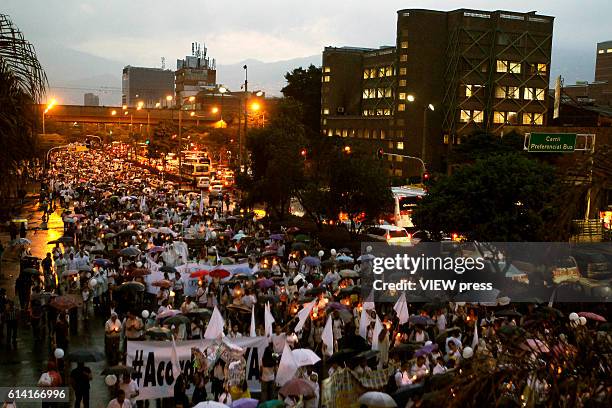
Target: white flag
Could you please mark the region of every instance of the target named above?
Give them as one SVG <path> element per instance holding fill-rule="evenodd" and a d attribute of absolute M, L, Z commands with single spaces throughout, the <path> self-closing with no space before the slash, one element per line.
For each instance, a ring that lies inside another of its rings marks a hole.
<path fill-rule="evenodd" d="M 303 327 L 306 321 L 315 305 L 316 300 L 313 301 L 305 304 L 304 304 L 302 309 L 298 312 L 298 316 L 299 320 L 294 330 L 296 333 L 302 330 Z"/>
<path fill-rule="evenodd" d="M 297 364 L 293 356 L 292 351 L 288 344 L 286 343 L 283 351 L 276 376 L 276 384 L 282 387 L 286 383 L 292 379 L 293 379 L 298 369 Z"/>
<path fill-rule="evenodd" d="M 370 293 L 363 303 L 363 309 L 366 310 L 374 310 L 375 308 L 375 304 L 373 300 L 374 296 L 373 297 L 373 292 L 370 292 Z"/>
<path fill-rule="evenodd" d="M 359 335 L 365 339 L 367 340 L 367 329 L 371 321 L 371 318 L 368 312 L 365 307 L 362 310 L 360 317 L 359 326 Z"/>
<path fill-rule="evenodd" d="M 252 305 L 251 320 L 250 333 L 250 337 L 256 337 L 256 333 L 255 318 L 254 304 Z"/>
<path fill-rule="evenodd" d="M 205 332 L 204 337 L 206 339 L 211 339 L 213 340 L 223 336 L 224 320 L 216 306 L 215 305 L 212 315 Z"/>
<path fill-rule="evenodd" d="M 474 336 L 472 342 L 472 349 L 475 350 L 476 346 L 477 346 L 479 341 L 478 334 L 478 319 L 476 319 L 474 325 Z"/>
<path fill-rule="evenodd" d="M 271 336 L 273 332 L 272 328 L 275 321 L 275 320 L 272 314 L 271 314 L 269 302 L 266 302 L 264 313 L 264 322 L 265 334 L 263 334 L 267 337 Z"/>
<path fill-rule="evenodd" d="M 334 350 L 333 327 L 333 322 L 331 314 L 330 314 L 324 327 L 321 338 L 323 343 L 326 347 L 324 353 L 329 356 L 333 355 Z"/>
<path fill-rule="evenodd" d="M 382 331 L 383 329 L 383 325 L 377 315 L 373 332 L 372 341 L 372 350 L 379 350 L 379 335 Z"/>
<path fill-rule="evenodd" d="M 173 376 L 176 380 L 181 373 L 180 364 L 179 362 L 177 353 L 175 339 L 173 334 L 172 337 L 172 346 L 171 359 Z"/>
<path fill-rule="evenodd" d="M 394 306 L 393 310 L 394 309 L 398 316 L 400 325 L 405 324 L 409 319 L 409 314 L 408 305 L 407 305 L 405 292 L 404 291 Z"/>

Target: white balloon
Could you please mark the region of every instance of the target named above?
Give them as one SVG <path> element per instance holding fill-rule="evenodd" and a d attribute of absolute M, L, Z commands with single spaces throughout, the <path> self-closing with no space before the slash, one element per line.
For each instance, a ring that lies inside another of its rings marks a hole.
<path fill-rule="evenodd" d="M 579 315 L 577 313 L 573 312 L 571 313 L 570 313 L 569 317 L 570 321 L 575 321 L 579 319 Z"/>
<path fill-rule="evenodd" d="M 331 249 L 330 252 L 332 256 L 335 256 L 337 253 L 338 252 L 334 249 Z"/>
<path fill-rule="evenodd" d="M 579 316 L 579 321 L 580 325 L 586 325 L 587 321 L 586 317 L 582 316 L 580 318 Z"/>
<path fill-rule="evenodd" d="M 88 285 L 91 289 L 93 289 L 97 286 L 98 282 L 95 278 L 93 278 L 89 280 Z"/>
<path fill-rule="evenodd" d="M 468 359 L 472 357 L 474 353 L 472 348 L 470 347 L 465 347 L 462 354 L 463 356 L 463 358 Z"/>
<path fill-rule="evenodd" d="M 54 351 L 54 357 L 57 359 L 62 359 L 64 356 L 64 350 L 60 348 L 56 348 Z"/>
<path fill-rule="evenodd" d="M 210 234 L 210 236 L 213 240 L 214 239 L 217 237 L 217 233 L 214 231 L 213 230 Z"/>
<path fill-rule="evenodd" d="M 140 268 L 141 268 L 143 264 L 142 263 L 141 261 L 138 261 L 136 264 L 137 267 Z"/>
<path fill-rule="evenodd" d="M 117 377 L 113 374 L 109 375 L 108 374 L 105 378 L 105 381 L 106 385 L 110 387 L 115 385 L 117 382 Z"/>
<path fill-rule="evenodd" d="M 324 255 L 324 251 L 322 250 L 321 249 L 318 253 L 318 256 L 321 257 Z"/>
<path fill-rule="evenodd" d="M 145 319 L 149 318 L 150 314 L 148 310 L 143 310 L 141 314 L 144 319 Z"/>

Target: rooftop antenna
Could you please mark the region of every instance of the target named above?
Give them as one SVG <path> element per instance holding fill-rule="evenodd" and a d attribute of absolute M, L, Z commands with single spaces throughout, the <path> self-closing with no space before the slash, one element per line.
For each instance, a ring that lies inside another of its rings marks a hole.
<path fill-rule="evenodd" d="M 165 57 L 162 56 L 161 59 L 161 66 L 162 70 L 165 70 L 166 69 L 165 62 Z"/>

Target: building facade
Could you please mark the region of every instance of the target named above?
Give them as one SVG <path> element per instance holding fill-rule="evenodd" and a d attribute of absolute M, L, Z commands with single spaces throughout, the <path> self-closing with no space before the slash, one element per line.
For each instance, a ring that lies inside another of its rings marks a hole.
<path fill-rule="evenodd" d="M 91 93 L 85 93 L 84 96 L 84 106 L 99 106 L 99 96 L 95 94 Z"/>
<path fill-rule="evenodd" d="M 323 53 L 322 104 L 322 126 L 326 135 L 372 139 L 374 148 L 384 148 L 386 152 L 423 159 L 429 169 L 440 171 L 445 169 L 445 155 L 448 149 L 475 131 L 485 131 L 501 135 L 507 125 L 545 126 L 547 121 L 549 76 L 553 25 L 553 17 L 504 11 L 484 11 L 463 9 L 447 12 L 418 9 L 398 10 L 395 45 L 374 49 L 347 47 L 326 47 Z M 423 168 L 418 160 L 397 156 L 388 156 L 390 174 L 402 177 L 419 175 Z"/>
<path fill-rule="evenodd" d="M 207 50 L 205 46 L 203 50 L 198 43 L 192 43 L 192 55 L 181 59 L 177 60 L 177 68 L 175 75 L 176 105 L 181 106 L 190 103 L 188 98 L 197 96 L 201 92 L 205 90 L 212 90 L 217 87 L 216 80 L 216 61 L 207 56 Z"/>
<path fill-rule="evenodd" d="M 122 81 L 122 104 L 131 107 L 136 107 L 140 101 L 145 108 L 154 108 L 165 103 L 167 96 L 172 96 L 174 99 L 174 72 L 171 70 L 156 68 L 125 66 L 123 70 Z"/>
<path fill-rule="evenodd" d="M 603 106 L 612 106 L 612 41 L 597 43 L 596 55 L 595 74 L 593 82 L 579 82 L 574 85 L 565 86 L 563 89 L 564 94 L 575 100 L 576 102 L 581 103 L 593 104 Z"/>

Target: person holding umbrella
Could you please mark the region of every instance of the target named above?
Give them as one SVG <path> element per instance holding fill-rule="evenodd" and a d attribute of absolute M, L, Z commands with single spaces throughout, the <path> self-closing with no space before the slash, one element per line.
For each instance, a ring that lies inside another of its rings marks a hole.
<path fill-rule="evenodd" d="M 76 368 L 72 370 L 70 374 L 71 386 L 73 387 L 75 394 L 75 408 L 80 408 L 82 400 L 83 408 L 89 408 L 89 399 L 90 383 L 92 379 L 92 373 L 90 368 L 85 366 L 83 362 L 78 362 Z"/>

